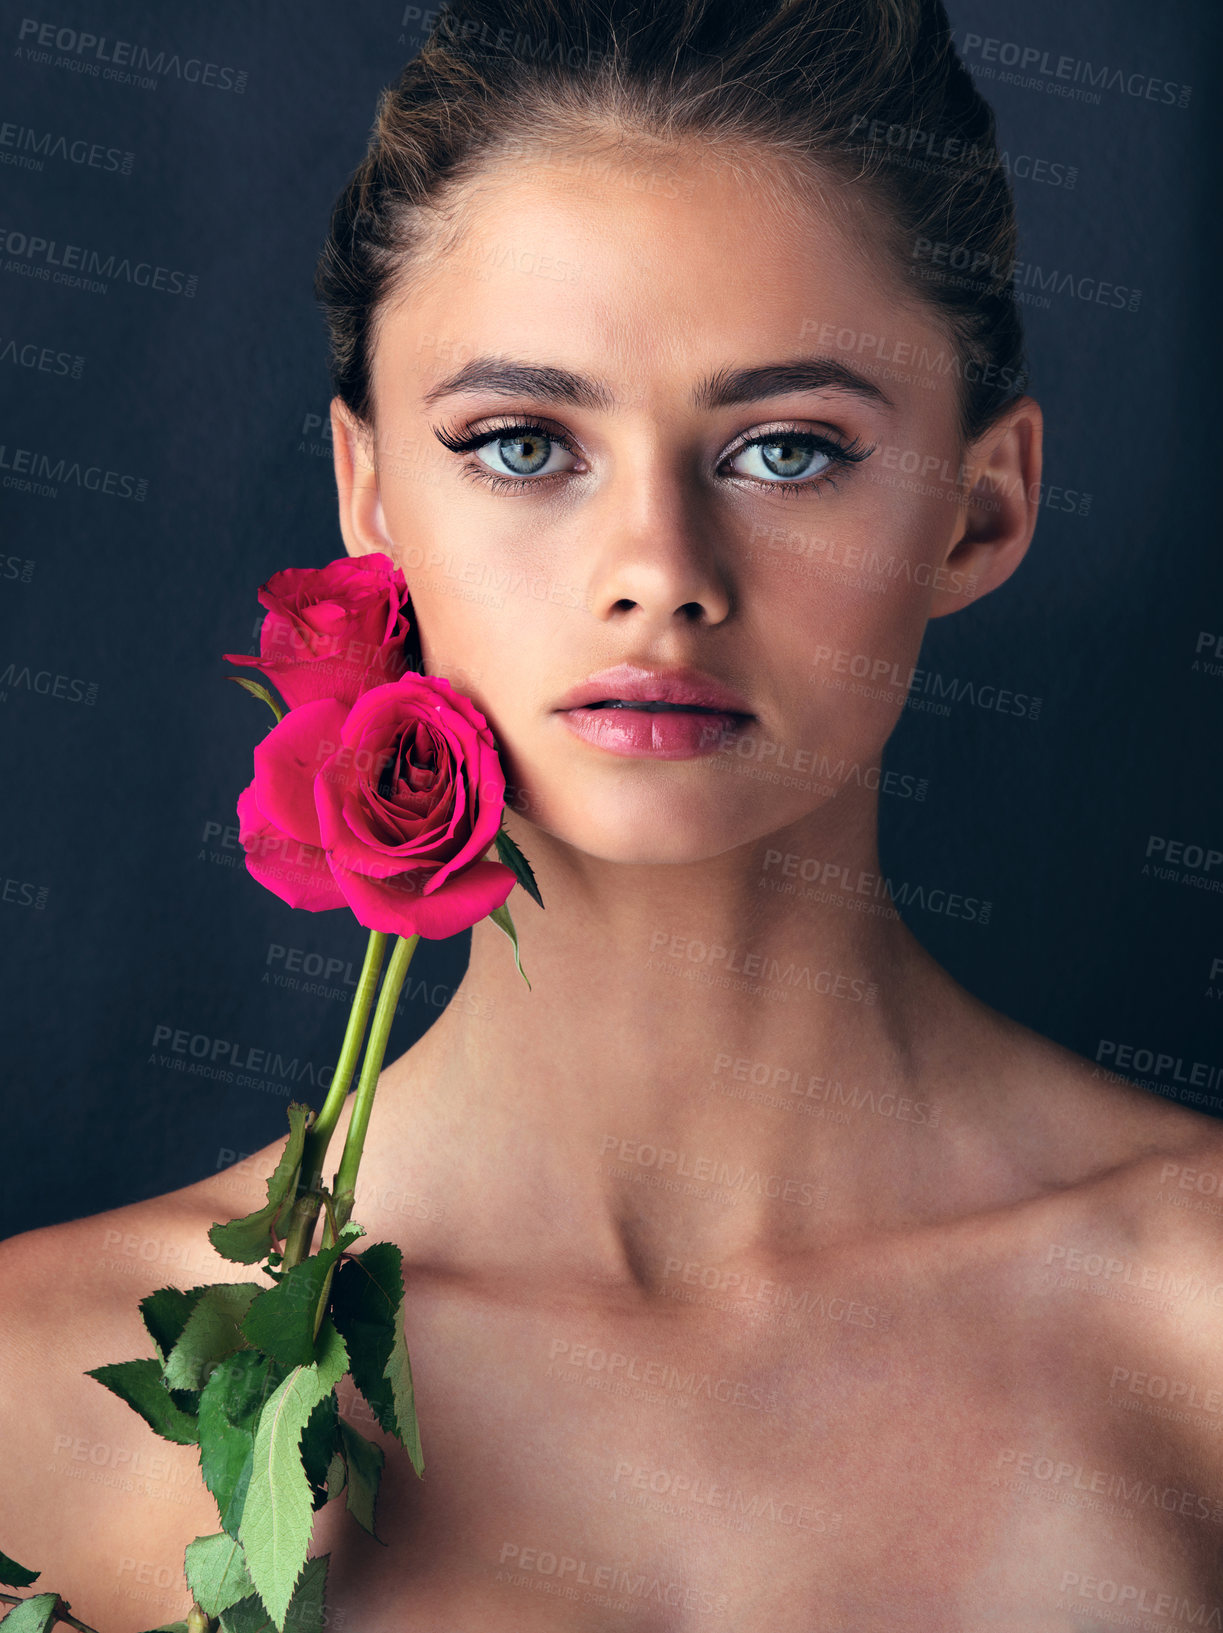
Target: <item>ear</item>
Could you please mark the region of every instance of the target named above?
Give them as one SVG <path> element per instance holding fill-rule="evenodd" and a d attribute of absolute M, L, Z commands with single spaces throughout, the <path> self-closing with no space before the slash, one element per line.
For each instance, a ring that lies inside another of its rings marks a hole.
<path fill-rule="evenodd" d="M 1001 585 L 1019 566 L 1031 541 L 1039 514 L 1044 416 L 1034 399 L 1024 396 L 1009 407 L 969 449 L 965 459 L 965 500 L 944 565 L 957 588 L 936 587 L 928 614 L 934 618 L 956 611 Z"/>
<path fill-rule="evenodd" d="M 347 552 L 351 557 L 382 551 L 395 559 L 395 553 L 385 527 L 374 455 L 374 435 L 371 427 L 358 420 L 337 395 L 330 404 L 334 465 L 338 494 L 340 527 Z"/>

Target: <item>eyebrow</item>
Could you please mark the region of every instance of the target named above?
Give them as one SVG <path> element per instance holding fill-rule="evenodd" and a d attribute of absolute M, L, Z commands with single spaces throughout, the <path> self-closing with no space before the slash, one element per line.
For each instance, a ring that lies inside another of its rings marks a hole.
<path fill-rule="evenodd" d="M 773 396 L 801 392 L 833 391 L 854 396 L 894 409 L 895 404 L 873 381 L 837 359 L 820 355 L 737 369 L 721 369 L 699 381 L 692 395 L 697 408 L 712 409 L 743 404 Z M 527 364 L 493 355 L 474 358 L 424 393 L 426 406 L 450 395 L 480 391 L 508 397 L 524 396 L 596 410 L 611 410 L 617 405 L 614 394 L 605 382 L 562 368 Z"/>

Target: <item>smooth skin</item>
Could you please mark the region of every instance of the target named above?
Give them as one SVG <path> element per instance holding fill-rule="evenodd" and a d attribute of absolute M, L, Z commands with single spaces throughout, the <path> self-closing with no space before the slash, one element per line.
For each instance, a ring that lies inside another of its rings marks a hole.
<path fill-rule="evenodd" d="M 1027 396 L 962 448 L 946 333 L 874 242 L 869 209 L 853 195 L 791 196 L 770 167 L 725 166 L 683 149 L 576 177 L 561 157 L 491 169 L 462 200 L 449 240 L 389 300 L 376 336 L 373 427 L 332 405 L 340 526 L 350 555 L 385 550 L 405 569 L 427 672 L 449 676 L 488 716 L 512 779 L 511 831 L 535 867 L 547 910 L 513 894 L 529 993 L 498 930 L 477 925 L 466 979 L 430 1032 L 382 1073 L 353 1217 L 403 1248 L 426 1478 L 364 1417 L 355 1421 L 387 1450 L 377 1543 L 333 1502 L 316 1520 L 335 1616 L 367 1632 L 602 1629 L 1061 1633 L 1123 1609 L 1171 1618 L 1221 1604 L 1223 1270 L 1218 1219 L 1195 1176 L 1223 1173 L 1219 1124 L 1123 1083 L 971 998 L 868 889 L 805 887 L 803 862 L 836 863 L 850 882 L 881 873 L 875 835 L 879 757 L 903 705 L 904 685 L 845 688 L 843 653 L 907 677 L 927 624 L 1000 587 L 1022 561 L 1038 519 L 1042 418 Z M 20 1458 L 0 1547 L 37 1565 L 93 1626 L 128 1633 L 183 1614 L 174 1584 L 186 1541 L 216 1528 L 215 1508 L 195 1493 L 192 1454 L 166 1446 L 79 1371 L 148 1351 L 134 1305 L 153 1286 L 248 1276 L 201 1248 L 208 1223 L 254 1205 L 280 1140 L 230 1172 L 147 1203 L 17 1237 L 0 1248 L 12 1343 L 4 1362 L 5 1442 Z M 726 752 L 680 761 L 615 756 L 572 735 L 556 708 L 571 686 L 619 662 L 699 669 L 741 692 L 754 717 Z M 720 377 L 821 356 L 855 370 L 890 399 L 828 383 L 711 405 Z M 163 1459 L 180 1483 L 132 1493 L 81 1478 L 77 1441 Z M 479 357 L 584 377 L 585 389 L 446 390 L 446 378 Z M 872 451 L 840 468 L 816 450 L 794 492 L 765 463 L 768 433 Z M 104 1233 L 117 1230 L 193 1259 L 104 1271 Z M 815 344 L 826 320 L 840 333 L 889 337 L 913 364 L 884 371 L 860 351 Z M 546 460 L 513 491 L 497 436 L 527 421 Z M 74 1317 L 55 1369 L 41 1355 L 64 1298 Z M 491 432 L 479 451 L 451 452 L 450 439 Z"/>

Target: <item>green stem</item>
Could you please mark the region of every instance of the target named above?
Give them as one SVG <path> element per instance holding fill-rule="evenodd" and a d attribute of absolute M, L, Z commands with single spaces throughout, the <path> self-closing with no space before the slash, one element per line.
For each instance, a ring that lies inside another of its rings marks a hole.
<path fill-rule="evenodd" d="M 362 1154 L 375 1094 L 397 1002 L 410 963 L 420 939 L 419 934 L 408 937 L 397 936 L 391 955 L 374 1014 L 351 1117 L 332 1193 L 337 1202 L 338 1225 L 343 1226 L 351 1210 L 356 1177 Z"/>
<path fill-rule="evenodd" d="M 396 938 L 374 1014 L 346 1139 L 330 1197 L 326 1197 L 327 1213 L 322 1246 L 334 1245 L 340 1230 L 350 1217 L 355 1198 L 355 1184 L 376 1090 L 397 1003 L 408 968 L 420 939 L 419 935 Z M 334 1261 L 325 1276 L 315 1314 L 313 1334 L 317 1338 L 326 1309 L 335 1267 Z"/>
<path fill-rule="evenodd" d="M 371 930 L 336 1069 L 321 1111 L 309 1126 L 305 1139 L 296 1195 L 285 1240 L 282 1268 L 289 1269 L 308 1255 L 320 1204 L 319 1190 L 329 1142 L 344 1105 L 360 1053 L 383 962 L 389 934 Z"/>

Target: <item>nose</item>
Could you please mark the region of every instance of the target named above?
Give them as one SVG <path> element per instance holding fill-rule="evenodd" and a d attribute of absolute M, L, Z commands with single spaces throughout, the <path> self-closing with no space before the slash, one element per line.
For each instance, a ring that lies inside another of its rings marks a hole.
<path fill-rule="evenodd" d="M 729 617 L 734 604 L 733 586 L 716 529 L 704 513 L 698 497 L 677 474 L 672 477 L 656 476 L 631 487 L 612 482 L 600 497 L 600 514 L 585 509 L 581 521 L 595 541 L 589 555 L 587 606 L 600 621 L 631 620 L 643 635 L 663 633 L 676 623 L 716 625 Z"/>

